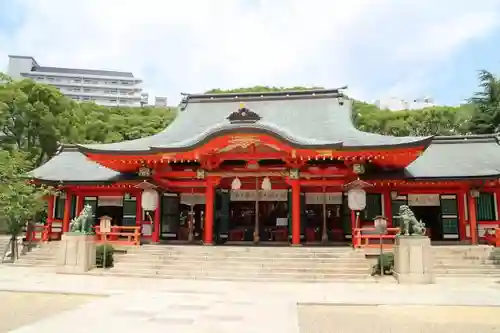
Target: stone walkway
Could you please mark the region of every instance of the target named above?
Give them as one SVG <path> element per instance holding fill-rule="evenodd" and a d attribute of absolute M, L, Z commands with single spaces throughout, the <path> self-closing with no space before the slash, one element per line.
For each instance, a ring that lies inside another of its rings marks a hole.
<path fill-rule="evenodd" d="M 367 332 L 367 324 L 370 332 L 438 333 L 449 332 L 477 333 L 500 332 L 500 307 L 421 306 L 396 305 L 362 306 L 313 305 L 307 306 L 299 305 L 298 309 L 300 333 L 340 333 Z"/>
<path fill-rule="evenodd" d="M 67 310 L 71 310 L 76 308 L 81 305 L 96 300 L 95 296 L 59 294 L 45 294 L 31 293 L 9 292 L 0 292 L 0 302 L 1 306 L 0 317 L 0 332 L 6 332 L 40 320 Z"/>
<path fill-rule="evenodd" d="M 353 320 L 361 313 L 375 320 L 383 321 L 385 317 L 377 317 L 379 305 L 385 305 L 385 314 L 403 309 L 402 305 L 432 307 L 439 305 L 451 305 L 459 307 L 460 311 L 467 311 L 466 306 L 478 306 L 485 307 L 484 311 L 497 311 L 486 307 L 500 306 L 500 285 L 491 279 L 477 280 L 439 280 L 437 285 L 411 286 L 393 284 L 389 277 L 386 284 L 338 283 L 257 283 L 191 280 L 166 280 L 44 273 L 33 269 L 4 266 L 0 268 L 0 290 L 31 292 L 90 294 L 108 296 L 28 325 L 13 331 L 18 333 L 39 332 L 67 332 L 69 324 L 72 332 L 103 332 L 112 329 L 124 333 L 145 330 L 149 332 L 218 332 L 300 333 L 349 332 L 340 329 L 344 327 L 352 329 L 351 322 L 357 325 L 375 325 L 366 320 Z M 418 329 L 424 318 L 415 318 L 414 328 Z M 380 325 L 380 330 L 371 332 L 392 332 Z M 325 318 L 334 318 L 335 322 L 324 322 Z M 455 317 L 449 317 L 449 322 L 456 321 Z M 443 307 L 438 311 L 450 311 Z M 395 321 L 392 325 L 402 325 Z M 489 330 L 480 332 L 496 332 Z"/>

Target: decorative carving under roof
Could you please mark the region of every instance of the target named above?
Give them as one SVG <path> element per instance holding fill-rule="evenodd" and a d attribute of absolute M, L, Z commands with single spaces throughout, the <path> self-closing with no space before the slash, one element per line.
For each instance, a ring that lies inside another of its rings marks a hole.
<path fill-rule="evenodd" d="M 260 120 L 261 118 L 256 112 L 252 111 L 246 107 L 243 103 L 240 103 L 240 108 L 236 111 L 230 114 L 227 118 L 230 122 L 231 123 L 243 123 L 247 124 L 250 123 L 254 123 Z"/>

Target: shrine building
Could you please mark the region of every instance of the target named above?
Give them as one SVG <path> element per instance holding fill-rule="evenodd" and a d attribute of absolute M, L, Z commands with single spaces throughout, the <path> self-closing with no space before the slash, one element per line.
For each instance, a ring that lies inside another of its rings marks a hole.
<path fill-rule="evenodd" d="M 499 226 L 500 174 L 500 150 L 498 137 L 494 135 L 443 137 L 396 137 L 363 132 L 354 127 L 351 113 L 352 103 L 339 89 L 256 93 L 184 94 L 176 119 L 161 133 L 135 140 L 108 144 L 63 145 L 52 159 L 29 174 L 35 183 L 55 186 L 59 193 L 48 198 L 48 216 L 45 226 L 49 239 L 56 239 L 69 230 L 70 221 L 87 204 L 92 206 L 97 226 L 100 217 L 109 216 L 117 231 L 136 230 L 140 235 L 140 242 L 165 243 L 196 242 L 202 244 L 274 243 L 279 244 L 351 243 L 361 228 L 370 228 L 376 216 L 385 216 L 390 227 L 397 227 L 399 222 L 396 218 L 400 204 L 409 205 L 416 217 L 424 222 L 432 241 L 477 244 L 488 230 Z M 366 207 L 358 213 L 350 210 L 346 193 L 349 186 L 362 187 L 366 194 Z"/>

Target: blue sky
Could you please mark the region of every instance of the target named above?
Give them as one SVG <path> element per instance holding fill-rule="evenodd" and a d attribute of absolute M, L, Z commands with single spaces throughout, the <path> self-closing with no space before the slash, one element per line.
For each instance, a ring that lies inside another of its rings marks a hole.
<path fill-rule="evenodd" d="M 470 96 L 477 87 L 476 71 L 483 68 L 500 73 L 500 0 L 441 0 L 306 0 L 8 0 L 0 0 L 0 70 L 6 68 L 8 54 L 29 55 L 35 57 L 40 64 L 50 66 L 95 68 L 131 71 L 144 79 L 144 88 L 154 95 L 167 95 L 172 103 L 179 101 L 179 92 L 198 92 L 217 87 L 222 88 L 247 86 L 259 84 L 283 86 L 312 85 L 330 87 L 349 85 L 349 95 L 365 100 L 413 99 L 429 95 L 440 104 L 457 104 Z"/>

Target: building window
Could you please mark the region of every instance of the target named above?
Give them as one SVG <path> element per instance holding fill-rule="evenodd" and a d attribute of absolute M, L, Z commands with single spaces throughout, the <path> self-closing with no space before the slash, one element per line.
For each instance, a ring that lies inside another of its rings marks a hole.
<path fill-rule="evenodd" d="M 110 99 L 109 102 L 117 102 L 117 100 L 115 99 Z"/>
<path fill-rule="evenodd" d="M 366 196 L 366 209 L 364 210 L 364 214 L 363 219 L 367 221 L 373 221 L 376 216 L 378 216 L 382 215 L 382 198 L 381 194 L 377 193 L 368 193 Z"/>
<path fill-rule="evenodd" d="M 495 198 L 493 193 L 483 192 L 476 198 L 476 202 L 477 208 L 476 217 L 478 221 L 496 221 L 495 204 Z"/>
<path fill-rule="evenodd" d="M 89 89 L 84 89 L 84 92 L 90 92 L 93 90 Z"/>
<path fill-rule="evenodd" d="M 89 80 L 84 80 L 84 83 L 88 83 L 87 84 L 92 82 Z"/>
<path fill-rule="evenodd" d="M 121 85 L 129 85 L 129 82 L 125 81 L 120 82 L 123 84 Z"/>
<path fill-rule="evenodd" d="M 117 84 L 117 81 L 111 81 L 111 84 Z"/>
<path fill-rule="evenodd" d="M 52 81 L 56 80 L 52 77 L 47 78 L 48 81 Z"/>
<path fill-rule="evenodd" d="M 80 79 L 76 79 L 72 81 L 75 83 L 81 83 L 81 80 Z"/>
<path fill-rule="evenodd" d="M 65 199 L 64 197 L 56 196 L 55 200 L 54 217 L 57 220 L 62 220 L 64 217 L 64 213 Z"/>
<path fill-rule="evenodd" d="M 81 98 L 84 100 L 90 100 L 90 97 L 89 96 L 85 96 Z"/>
<path fill-rule="evenodd" d="M 123 203 L 123 225 L 126 226 L 135 226 L 136 224 L 136 201 L 134 197 L 133 198 L 127 199 L 124 198 Z"/>

